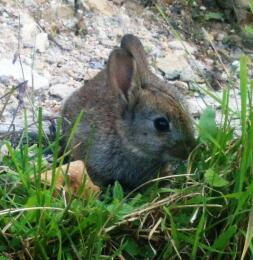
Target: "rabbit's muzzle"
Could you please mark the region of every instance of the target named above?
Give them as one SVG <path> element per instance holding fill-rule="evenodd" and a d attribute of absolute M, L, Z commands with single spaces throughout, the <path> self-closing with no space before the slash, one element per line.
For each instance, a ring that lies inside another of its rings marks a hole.
<path fill-rule="evenodd" d="M 169 154 L 174 157 L 185 160 L 187 159 L 190 153 L 194 148 L 196 146 L 196 142 L 193 138 L 192 140 L 189 140 L 182 142 L 176 144 L 170 149 Z"/>

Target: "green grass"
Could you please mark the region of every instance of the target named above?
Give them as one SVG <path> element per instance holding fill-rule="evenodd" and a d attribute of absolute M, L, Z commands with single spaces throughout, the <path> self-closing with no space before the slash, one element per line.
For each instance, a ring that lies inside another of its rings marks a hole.
<path fill-rule="evenodd" d="M 43 146 L 42 111 L 38 111 L 38 145 L 28 146 L 27 127 L 22 142 L 14 149 L 7 140 L 2 141 L 8 148 L 9 154 L 3 156 L 1 163 L 0 182 L 0 259 L 142 259 L 228 259 L 253 258 L 253 211 L 252 206 L 253 184 L 253 108 L 252 103 L 253 81 L 248 78 L 247 57 L 242 57 L 240 77 L 241 108 L 239 112 L 229 106 L 229 88 L 224 91 L 220 105 L 222 112 L 222 121 L 217 125 L 215 121 L 215 113 L 210 107 L 203 113 L 198 124 L 199 144 L 192 153 L 187 163 L 180 166 L 179 174 L 151 182 L 143 193 L 136 191 L 128 195 L 124 194 L 118 182 L 98 197 L 92 196 L 86 199 L 60 193 L 54 197 L 55 185 L 48 187 L 41 182 L 40 175 L 46 168 L 51 168 L 55 174 L 57 164 L 63 164 L 63 157 L 58 159 L 60 146 L 60 122 L 58 122 L 55 141 Z M 53 162 L 49 165 L 42 156 L 50 148 L 53 152 Z M 236 134 L 232 126 L 233 118 L 240 118 L 240 135 Z M 79 121 L 82 115 L 80 115 L 72 131 L 68 146 L 75 133 Z"/>

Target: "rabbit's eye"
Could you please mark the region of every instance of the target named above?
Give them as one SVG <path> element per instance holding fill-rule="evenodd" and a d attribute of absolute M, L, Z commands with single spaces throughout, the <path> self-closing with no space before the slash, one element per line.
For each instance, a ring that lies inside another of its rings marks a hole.
<path fill-rule="evenodd" d="M 160 118 L 156 118 L 154 121 L 154 125 L 157 130 L 161 132 L 166 132 L 170 131 L 170 127 L 169 122 L 166 118 L 162 117 L 158 117 Z"/>

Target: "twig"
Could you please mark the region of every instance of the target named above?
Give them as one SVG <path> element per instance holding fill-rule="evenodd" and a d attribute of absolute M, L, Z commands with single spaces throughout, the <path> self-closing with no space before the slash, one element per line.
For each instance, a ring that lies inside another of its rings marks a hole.
<path fill-rule="evenodd" d="M 13 115 L 13 116 L 10 126 L 9 125 L 8 132 L 9 132 L 11 128 L 12 127 L 17 114 L 18 110 L 24 106 L 24 94 L 25 96 L 28 81 L 25 81 L 20 84 L 19 83 L 18 93 L 17 97 L 18 101 L 18 105 Z"/>

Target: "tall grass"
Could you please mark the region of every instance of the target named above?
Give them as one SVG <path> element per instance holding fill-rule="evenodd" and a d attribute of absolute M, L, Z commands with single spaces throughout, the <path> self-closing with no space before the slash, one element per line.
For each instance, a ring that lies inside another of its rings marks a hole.
<path fill-rule="evenodd" d="M 224 90 L 220 105 L 222 113 L 222 121 L 217 124 L 215 120 L 215 112 L 210 108 L 204 111 L 198 124 L 199 144 L 190 156 L 187 164 L 182 164 L 177 174 L 161 178 L 151 182 L 143 193 L 136 191 L 126 196 L 118 183 L 108 189 L 98 198 L 94 196 L 87 198 L 71 196 L 66 196 L 64 192 L 55 194 L 55 182 L 49 187 L 41 182 L 40 174 L 47 168 L 52 168 L 55 175 L 57 165 L 63 163 L 63 157 L 59 158 L 61 122 L 58 122 L 55 141 L 43 147 L 42 110 L 38 111 L 38 145 L 28 146 L 27 129 L 18 147 L 13 148 L 7 140 L 3 142 L 8 148 L 9 154 L 2 157 L 0 179 L 0 259 L 163 259 L 248 259 L 253 257 L 253 216 L 252 205 L 253 183 L 252 161 L 253 149 L 253 107 L 252 103 L 253 81 L 249 79 L 247 66 L 248 58 L 242 57 L 240 63 L 240 79 L 241 107 L 239 111 L 229 106 L 230 88 Z M 81 114 L 74 126 L 64 153 L 67 153 L 70 144 L 82 115 Z M 53 151 L 51 165 L 44 159 L 43 154 L 50 149 Z M 240 118 L 239 135 L 231 125 L 235 117 Z"/>

